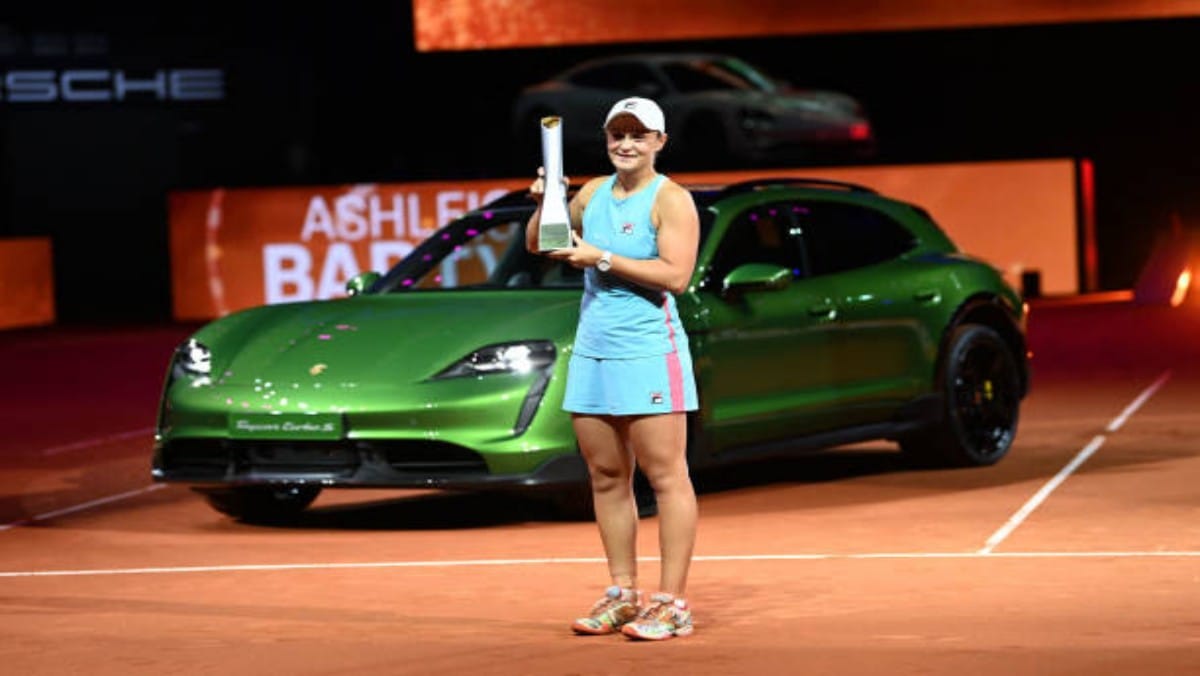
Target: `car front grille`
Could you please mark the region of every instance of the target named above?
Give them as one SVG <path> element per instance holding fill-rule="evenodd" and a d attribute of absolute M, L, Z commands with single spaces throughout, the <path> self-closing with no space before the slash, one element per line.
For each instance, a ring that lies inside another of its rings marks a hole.
<path fill-rule="evenodd" d="M 398 475 L 433 478 L 488 474 L 487 464 L 478 453 L 456 445 L 443 442 L 415 440 L 405 441 L 384 440 L 302 441 L 232 441 L 224 439 L 182 439 L 171 440 L 161 450 L 161 468 L 169 475 L 185 476 L 198 480 L 217 480 L 255 473 L 306 476 L 315 474 L 332 478 L 349 478 L 365 466 L 372 470 Z"/>
<path fill-rule="evenodd" d="M 473 451 L 453 444 L 431 441 L 412 441 L 408 442 L 392 442 L 379 445 L 376 450 L 380 451 L 391 469 L 407 473 L 426 473 L 438 475 L 451 475 L 475 473 L 487 473 L 487 466 L 482 457 Z"/>

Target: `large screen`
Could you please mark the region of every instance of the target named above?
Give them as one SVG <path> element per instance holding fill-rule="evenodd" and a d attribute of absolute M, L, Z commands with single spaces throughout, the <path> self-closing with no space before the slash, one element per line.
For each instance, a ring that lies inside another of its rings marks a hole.
<path fill-rule="evenodd" d="M 529 177 L 463 181 L 173 191 L 169 204 L 174 316 L 181 320 L 207 319 L 256 305 L 331 298 L 345 295 L 345 281 L 364 270 L 385 271 L 444 223 L 514 189 L 528 188 Z M 1025 271 L 1038 271 L 1044 294 L 1066 295 L 1078 292 L 1079 236 L 1075 161 L 1069 159 L 674 174 L 684 184 L 722 184 L 766 176 L 808 176 L 860 183 L 926 208 L 963 250 L 989 261 L 1016 287 Z M 455 259 L 451 265 L 475 265 L 471 260 Z"/>
<path fill-rule="evenodd" d="M 979 27 L 1200 16 L 1200 0 L 887 0 L 840 0 L 836 2 L 803 2 L 795 0 L 662 0 L 572 0 L 568 3 L 543 0 L 413 0 L 414 33 L 417 51 L 473 50 L 571 45 L 880 31 Z"/>

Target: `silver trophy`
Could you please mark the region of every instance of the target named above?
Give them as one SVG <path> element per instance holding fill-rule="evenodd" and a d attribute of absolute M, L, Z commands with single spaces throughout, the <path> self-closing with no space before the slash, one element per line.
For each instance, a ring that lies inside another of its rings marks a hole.
<path fill-rule="evenodd" d="M 558 116 L 547 116 L 540 119 L 544 175 L 544 190 L 538 230 L 538 250 L 543 251 L 572 247 L 570 220 L 565 187 L 563 183 L 562 140 L 562 118 Z"/>

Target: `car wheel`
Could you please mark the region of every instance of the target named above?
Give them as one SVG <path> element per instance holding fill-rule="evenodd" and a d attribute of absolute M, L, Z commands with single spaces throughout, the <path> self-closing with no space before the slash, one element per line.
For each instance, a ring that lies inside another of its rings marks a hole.
<path fill-rule="evenodd" d="M 558 490 L 552 497 L 553 506 L 560 517 L 570 520 L 593 520 L 595 516 L 590 486 L 585 484 Z M 637 470 L 634 477 L 633 488 L 639 518 L 645 518 L 657 515 L 658 509 L 655 493 L 647 480 L 641 472 Z"/>
<path fill-rule="evenodd" d="M 983 325 L 967 324 L 953 330 L 938 371 L 938 383 L 943 399 L 942 418 L 937 425 L 901 440 L 901 450 L 917 464 L 962 467 L 992 465 L 1006 455 L 1015 436 L 1021 398 L 1019 369 L 1011 349 L 995 330 Z"/>
<path fill-rule="evenodd" d="M 205 497 L 211 507 L 220 512 L 241 521 L 251 523 L 278 523 L 292 520 L 313 502 L 321 491 L 319 487 L 290 484 L 289 485 L 247 486 L 220 488 L 198 489 Z"/>

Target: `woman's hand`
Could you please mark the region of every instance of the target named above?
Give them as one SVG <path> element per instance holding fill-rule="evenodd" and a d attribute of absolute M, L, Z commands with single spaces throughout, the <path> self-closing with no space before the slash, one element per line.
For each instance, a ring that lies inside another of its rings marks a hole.
<path fill-rule="evenodd" d="M 598 248 L 583 240 L 573 228 L 571 234 L 573 246 L 568 248 L 554 250 L 544 253 L 548 257 L 567 262 L 575 268 L 583 269 L 594 266 L 600 258 L 603 252 Z"/>
<path fill-rule="evenodd" d="M 544 167 L 539 166 L 537 170 L 537 176 L 530 186 L 528 193 L 531 198 L 540 205 L 544 196 L 545 190 L 545 172 Z M 562 181 L 564 190 L 569 187 L 569 177 L 563 176 Z"/>
<path fill-rule="evenodd" d="M 544 182 L 544 168 L 539 166 L 537 170 L 537 175 L 535 179 L 531 184 L 529 188 L 529 196 L 540 205 L 544 194 L 545 183 Z"/>

